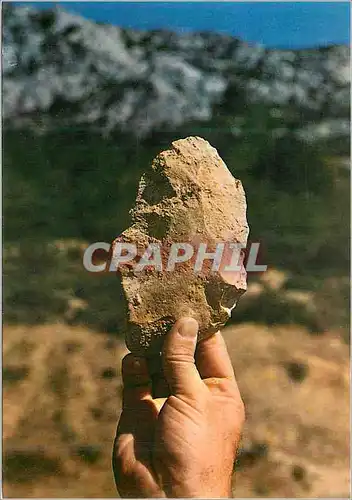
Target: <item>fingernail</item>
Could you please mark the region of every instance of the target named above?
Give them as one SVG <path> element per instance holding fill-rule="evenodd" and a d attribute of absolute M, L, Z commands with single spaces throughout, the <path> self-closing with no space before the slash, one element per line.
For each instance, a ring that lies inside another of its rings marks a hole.
<path fill-rule="evenodd" d="M 186 338 L 196 338 L 198 330 L 198 324 L 196 320 L 192 318 L 185 318 L 181 320 L 180 320 L 179 324 L 178 331 L 180 335 Z"/>

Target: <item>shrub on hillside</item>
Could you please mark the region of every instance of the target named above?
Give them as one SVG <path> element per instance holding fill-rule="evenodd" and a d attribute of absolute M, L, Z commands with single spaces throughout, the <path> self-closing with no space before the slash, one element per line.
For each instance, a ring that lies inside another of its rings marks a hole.
<path fill-rule="evenodd" d="M 290 134 L 273 141 L 269 140 L 265 146 L 258 150 L 256 161 L 251 165 L 250 170 L 251 174 L 257 179 L 269 180 L 274 188 L 285 192 L 295 194 L 295 193 L 316 194 L 321 195 L 329 192 L 332 187 L 332 172 L 326 166 L 318 149 Z"/>

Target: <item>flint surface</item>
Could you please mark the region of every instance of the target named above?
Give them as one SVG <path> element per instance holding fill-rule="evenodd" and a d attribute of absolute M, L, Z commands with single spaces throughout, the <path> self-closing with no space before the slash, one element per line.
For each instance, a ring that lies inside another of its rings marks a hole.
<path fill-rule="evenodd" d="M 136 264 L 122 265 L 118 269 L 125 297 L 125 336 L 127 347 L 136 355 L 153 356 L 161 351 L 164 337 L 178 318 L 185 315 L 194 317 L 199 323 L 198 341 L 210 336 L 226 323 L 239 298 L 246 289 L 246 273 L 243 267 L 237 272 L 225 272 L 225 264 L 230 264 L 231 256 L 230 243 L 246 244 L 249 231 L 246 218 L 246 202 L 244 190 L 240 181 L 234 178 L 217 152 L 207 141 L 198 137 L 190 137 L 173 142 L 169 150 L 161 152 L 141 178 L 135 205 L 131 211 L 132 223 L 113 243 L 113 252 L 118 242 L 137 244 L 139 258 L 151 242 L 160 245 L 163 270 L 148 265 L 141 271 L 136 271 Z M 226 243 L 219 270 L 212 270 L 212 260 L 205 260 L 200 272 L 194 272 L 194 266 L 200 243 L 206 243 L 208 252 L 215 251 L 216 243 Z M 192 245 L 194 256 L 186 262 L 177 264 L 172 272 L 166 269 L 172 243 L 187 243 Z"/>

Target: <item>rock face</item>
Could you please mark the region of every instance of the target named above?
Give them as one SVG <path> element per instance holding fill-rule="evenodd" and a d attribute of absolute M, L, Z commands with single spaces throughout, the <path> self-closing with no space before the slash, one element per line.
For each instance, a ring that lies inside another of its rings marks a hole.
<path fill-rule="evenodd" d="M 204 139 L 197 137 L 189 137 L 172 143 L 171 149 L 160 153 L 154 160 L 150 169 L 141 178 L 135 206 L 131 211 L 132 225 L 113 242 L 113 255 L 112 262 L 120 275 L 126 300 L 126 322 L 125 329 L 127 346 L 134 354 L 152 356 L 160 352 L 164 336 L 179 317 L 186 315 L 194 317 L 200 324 L 199 340 L 211 335 L 227 322 L 239 297 L 246 289 L 246 273 L 242 264 L 230 271 L 228 267 L 241 262 L 238 243 L 245 247 L 249 231 L 246 219 L 246 204 L 245 195 L 241 182 L 233 177 L 215 149 Z M 127 262 L 122 256 L 127 254 L 121 249 L 129 244 L 137 247 L 136 259 Z M 207 258 L 204 252 L 215 255 L 215 259 Z"/>
<path fill-rule="evenodd" d="M 209 123 L 210 128 L 216 126 L 220 103 L 225 117 L 232 116 L 233 134 L 237 137 L 247 133 L 253 113 L 262 112 L 262 106 L 273 106 L 271 122 L 274 128 L 265 133 L 282 134 L 289 133 L 283 117 L 292 117 L 292 113 L 309 117 L 307 125 L 296 130 L 304 140 L 314 140 L 330 136 L 350 137 L 350 53 L 348 45 L 319 47 L 305 50 L 273 50 L 260 45 L 248 44 L 236 37 L 211 32 L 179 33 L 163 30 L 139 31 L 91 21 L 59 7 L 47 10 L 14 5 L 10 2 L 3 2 L 2 69 L 3 116 L 6 124 L 20 127 L 27 126 L 41 134 L 56 130 L 59 116 L 63 118 L 67 127 L 91 127 L 92 132 L 100 131 L 108 135 L 114 131 L 130 132 L 141 138 L 165 129 L 174 129 L 195 120 Z M 246 112 L 237 109 L 238 89 L 241 89 L 241 101 Z"/>

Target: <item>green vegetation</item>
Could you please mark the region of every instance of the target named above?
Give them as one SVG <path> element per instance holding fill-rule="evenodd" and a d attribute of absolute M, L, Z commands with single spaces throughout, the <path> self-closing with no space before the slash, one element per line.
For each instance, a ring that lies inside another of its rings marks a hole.
<path fill-rule="evenodd" d="M 107 139 L 87 130 L 59 130 L 41 135 L 28 131 L 6 130 L 4 136 L 3 173 L 4 177 L 4 309 L 6 322 L 36 323 L 57 320 L 85 323 L 100 330 L 117 333 L 119 329 L 119 304 L 121 294 L 116 276 L 92 275 L 82 267 L 82 245 L 95 241 L 112 241 L 128 224 L 130 207 L 134 201 L 139 177 L 158 151 L 168 146 L 172 140 L 189 135 L 201 135 L 216 147 L 234 175 L 242 180 L 247 194 L 251 241 L 260 241 L 262 245 L 262 260 L 270 266 L 288 271 L 295 288 L 308 288 L 318 293 L 328 278 L 342 279 L 349 274 L 349 176 L 347 171 L 334 166 L 339 153 L 335 149 L 332 157 L 329 143 L 310 145 L 302 142 L 291 132 L 278 138 L 270 132 L 279 125 L 266 107 L 255 107 L 245 110 L 242 126 L 244 134 L 238 137 L 232 133 L 233 119 L 220 113 L 211 125 L 192 124 L 178 131 L 158 133 L 143 142 L 122 134 Z M 287 311 L 273 295 L 265 295 L 260 302 L 235 314 L 235 321 L 256 320 L 274 324 L 293 321 L 303 323 L 312 329 L 325 328 L 319 320 L 298 309 Z M 343 295 L 342 308 L 346 306 L 349 293 L 344 287 L 333 292 Z M 72 308 L 75 300 L 81 301 L 81 306 Z M 284 123 L 289 123 L 289 117 L 283 117 Z M 340 153 L 345 155 L 346 143 Z"/>

